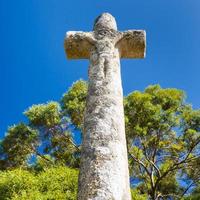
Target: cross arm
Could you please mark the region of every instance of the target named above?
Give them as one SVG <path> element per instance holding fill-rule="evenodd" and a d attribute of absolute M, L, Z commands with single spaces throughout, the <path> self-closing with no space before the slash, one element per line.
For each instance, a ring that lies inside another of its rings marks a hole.
<path fill-rule="evenodd" d="M 64 45 L 66 54 L 68 59 L 88 59 L 90 56 L 90 50 L 93 45 L 95 38 L 94 40 L 93 33 L 91 32 L 71 31 L 70 31 L 66 33 L 66 35 Z"/>
<path fill-rule="evenodd" d="M 121 32 L 120 31 L 120 36 L 118 41 L 116 45 L 120 52 L 121 58 L 143 58 L 145 57 L 146 49 L 146 32 L 142 30 L 127 30 L 129 31 Z"/>

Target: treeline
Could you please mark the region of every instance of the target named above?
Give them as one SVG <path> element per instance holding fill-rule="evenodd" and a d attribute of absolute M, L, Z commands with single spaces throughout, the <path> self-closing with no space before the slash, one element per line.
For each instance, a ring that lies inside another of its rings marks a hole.
<path fill-rule="evenodd" d="M 146 88 L 143 92 L 135 91 L 124 98 L 125 119 L 130 175 L 130 182 L 132 190 L 132 200 L 145 200 L 149 199 L 156 200 L 179 199 L 196 200 L 200 198 L 200 110 L 194 110 L 185 100 L 185 96 L 184 92 L 177 89 L 164 89 L 157 85 L 153 85 Z M 87 91 L 87 83 L 81 80 L 74 83 L 70 89 L 64 94 L 59 102 L 51 101 L 44 104 L 33 105 L 24 112 L 28 122 L 21 122 L 8 128 L 6 135 L 0 144 L 0 200 L 14 199 L 47 200 L 72 200 L 76 199 L 77 191 L 77 180 L 80 161 L 81 146 L 77 140 L 78 135 L 83 133 L 83 120 Z"/>

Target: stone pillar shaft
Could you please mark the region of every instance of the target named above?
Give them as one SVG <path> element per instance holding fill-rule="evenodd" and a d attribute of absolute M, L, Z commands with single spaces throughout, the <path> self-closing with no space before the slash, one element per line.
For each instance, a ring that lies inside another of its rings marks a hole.
<path fill-rule="evenodd" d="M 81 164 L 79 183 L 79 193 L 78 200 L 130 200 L 129 181 L 128 165 L 126 144 L 124 123 L 123 96 L 121 82 L 119 51 L 111 42 L 103 40 L 103 46 L 100 39 L 91 52 L 89 72 L 89 86 L 85 116 Z"/>

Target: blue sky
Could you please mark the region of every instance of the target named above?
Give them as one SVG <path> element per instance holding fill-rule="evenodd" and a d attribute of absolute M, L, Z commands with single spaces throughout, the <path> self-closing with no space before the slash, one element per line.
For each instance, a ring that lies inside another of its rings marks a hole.
<path fill-rule="evenodd" d="M 141 60 L 122 60 L 121 65 L 124 94 L 126 95 L 134 90 L 142 90 L 150 84 L 155 84 L 159 83 L 162 87 L 175 87 L 186 91 L 188 97 L 187 101 L 193 104 L 194 108 L 200 108 L 200 25 L 200 0 L 138 0 L 86 0 L 82 1 L 60 0 L 0 0 L 0 15 L 1 21 L 0 36 L 1 40 L 0 57 L 0 83 L 1 87 L 0 110 L 0 138 L 4 135 L 8 126 L 19 122 L 25 119 L 22 113 L 24 110 L 33 104 L 44 103 L 50 100 L 59 100 L 62 95 L 73 82 L 81 78 L 87 79 L 88 60 L 66 60 L 63 44 L 65 32 L 71 30 L 76 30 L 91 31 L 94 19 L 103 12 L 109 12 L 116 17 L 119 30 L 134 29 L 145 29 L 147 33 L 147 55 L 145 59 Z"/>

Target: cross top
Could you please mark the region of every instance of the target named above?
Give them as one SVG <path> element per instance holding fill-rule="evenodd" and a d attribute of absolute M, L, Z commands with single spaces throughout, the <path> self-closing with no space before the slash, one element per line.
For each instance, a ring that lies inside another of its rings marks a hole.
<path fill-rule="evenodd" d="M 117 30 L 117 25 L 115 19 L 111 14 L 107 13 L 103 13 L 96 19 L 93 28 L 93 32 L 71 31 L 67 32 L 65 40 L 65 48 L 66 54 L 69 59 L 86 59 L 90 58 L 92 50 L 98 42 L 100 40 L 105 39 L 103 38 L 111 39 L 111 43 L 118 49 L 120 54 L 120 58 L 144 58 L 146 49 L 146 34 L 144 30 L 130 30 L 122 32 Z"/>
<path fill-rule="evenodd" d="M 97 30 L 105 29 L 109 29 L 117 31 L 117 26 L 115 18 L 110 14 L 108 13 L 104 13 L 102 14 L 98 17 L 96 18 L 93 29 L 94 31 Z"/>

